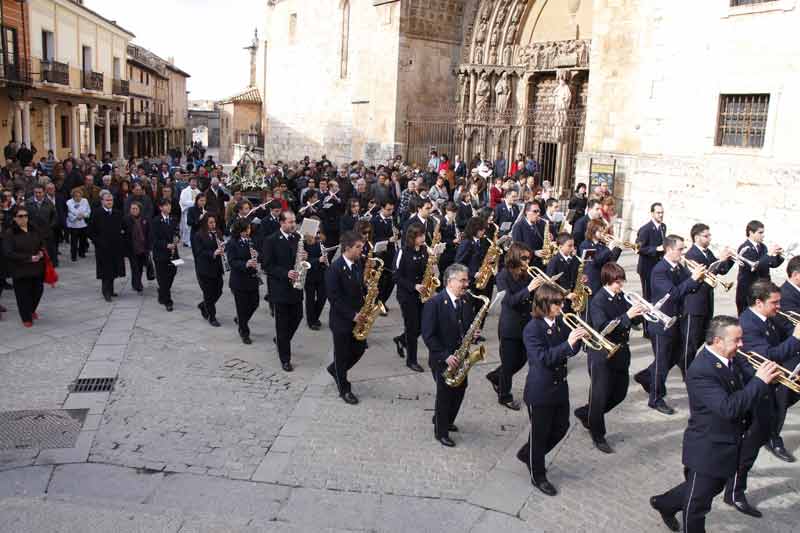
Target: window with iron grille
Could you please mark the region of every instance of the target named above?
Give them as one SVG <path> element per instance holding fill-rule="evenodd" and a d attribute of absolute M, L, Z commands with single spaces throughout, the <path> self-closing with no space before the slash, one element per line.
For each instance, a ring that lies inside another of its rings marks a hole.
<path fill-rule="evenodd" d="M 729 146 L 749 148 L 761 148 L 764 144 L 770 94 L 765 94 L 720 94 L 719 113 L 716 141 L 716 146 Z"/>
<path fill-rule="evenodd" d="M 777 1 L 775 0 L 730 0 L 730 7 L 737 7 L 741 6 L 758 4 Z"/>

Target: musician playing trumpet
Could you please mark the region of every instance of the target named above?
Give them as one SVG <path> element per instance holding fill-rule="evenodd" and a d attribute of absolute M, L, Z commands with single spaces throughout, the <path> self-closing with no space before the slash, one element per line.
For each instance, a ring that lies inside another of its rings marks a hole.
<path fill-rule="evenodd" d="M 631 325 L 642 322 L 644 307 L 639 304 L 633 306 L 627 302 L 622 291 L 626 280 L 625 270 L 615 262 L 605 263 L 601 270 L 602 288 L 591 301 L 589 308 L 589 318 L 592 328 L 599 332 L 604 332 L 604 337 L 620 347 L 611 358 L 606 351 L 595 350 L 587 344 L 589 372 L 591 381 L 588 403 L 575 410 L 574 414 L 590 432 L 595 447 L 602 452 L 608 454 L 614 451 L 605 439 L 606 432 L 605 415 L 622 402 L 627 394 L 629 382 L 629 369 L 631 356 L 629 346 L 629 336 Z"/>
<path fill-rule="evenodd" d="M 589 337 L 589 332 L 580 326 L 572 329 L 565 324 L 561 315 L 564 301 L 563 292 L 549 284 L 544 284 L 536 290 L 533 301 L 533 319 L 526 325 L 523 334 L 529 368 L 524 394 L 531 426 L 528 442 L 517 452 L 517 458 L 527 466 L 533 485 L 550 497 L 558 493 L 546 476 L 545 457 L 566 434 L 569 427 L 569 391 L 567 381 L 567 360 L 580 352 L 582 338 Z"/>
<path fill-rule="evenodd" d="M 775 244 L 768 248 L 763 242 L 764 238 L 764 224 L 757 220 L 751 220 L 745 228 L 747 240 L 738 247 L 737 254 L 746 261 L 739 261 L 737 278 L 736 301 L 737 311 L 740 316 L 747 307 L 750 288 L 754 282 L 761 279 L 770 280 L 770 269 L 779 267 L 784 259 L 781 255 L 781 248 Z"/>
<path fill-rule="evenodd" d="M 578 250 L 578 256 L 583 257 L 591 255 L 591 259 L 586 262 L 584 271 L 588 279 L 588 285 L 594 295 L 601 289 L 602 285 L 600 273 L 603 266 L 608 263 L 617 261 L 622 251 L 620 247 L 608 248 L 601 238 L 605 231 L 605 224 L 601 219 L 590 221 L 587 226 L 585 237 Z"/>
<path fill-rule="evenodd" d="M 558 234 L 555 241 L 558 246 L 559 252 L 552 257 L 548 263 L 546 269 L 546 274 L 551 277 L 561 274 L 556 283 L 568 292 L 563 309 L 565 313 L 572 312 L 572 301 L 575 296 L 574 291 L 576 284 L 580 260 L 573 255 L 575 250 L 573 237 L 568 232 L 563 232 Z M 584 284 L 588 281 L 584 274 Z"/>
<path fill-rule="evenodd" d="M 319 319 L 326 302 L 325 277 L 325 272 L 329 266 L 328 254 L 324 252 L 325 235 L 320 230 L 316 235 L 308 234 L 303 237 L 303 244 L 306 255 L 306 260 L 311 266 L 306 275 L 304 290 L 305 294 L 305 309 L 306 319 L 309 329 L 316 331 L 321 330 L 321 323 Z"/>

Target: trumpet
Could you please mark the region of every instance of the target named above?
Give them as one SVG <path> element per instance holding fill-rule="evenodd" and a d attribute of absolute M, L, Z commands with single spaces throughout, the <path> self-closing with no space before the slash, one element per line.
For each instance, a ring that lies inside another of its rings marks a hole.
<path fill-rule="evenodd" d="M 539 268 L 532 266 L 528 266 L 527 269 L 528 273 L 534 278 L 538 278 L 544 283 L 548 284 L 555 288 L 565 296 L 569 294 L 569 292 L 557 283 L 557 279 L 562 275 L 560 274 L 556 277 L 552 277 L 552 278 Z"/>
<path fill-rule="evenodd" d="M 793 311 L 778 311 L 778 314 L 790 322 L 794 326 L 800 325 L 800 313 Z"/>
<path fill-rule="evenodd" d="M 757 261 L 753 261 L 746 258 L 738 252 L 734 252 L 731 257 L 740 267 L 748 267 L 751 271 L 755 271 L 758 265 Z"/>
<path fill-rule="evenodd" d="M 562 315 L 565 324 L 572 330 L 582 328 L 588 332 L 590 336 L 583 339 L 584 344 L 594 351 L 607 351 L 607 358 L 612 358 L 619 349 L 620 345 L 612 343 L 600 333 L 592 328 L 576 314 L 572 313 L 567 313 Z"/>
<path fill-rule="evenodd" d="M 703 280 L 706 284 L 715 289 L 719 284 L 724 288 L 727 293 L 734 285 L 734 282 L 727 282 L 721 279 L 717 274 L 713 273 L 709 270 L 704 273 Z M 705 265 L 684 257 L 683 260 L 686 267 L 691 270 L 694 271 L 703 267 Z"/>
<path fill-rule="evenodd" d="M 617 247 L 631 250 L 635 253 L 638 253 L 640 246 L 639 242 L 631 242 L 615 238 L 613 235 L 607 234 L 602 234 L 600 237 L 601 242 L 603 242 L 607 247 L 612 248 Z"/>
<path fill-rule="evenodd" d="M 627 302 L 633 306 L 640 305 L 645 308 L 644 318 L 648 321 L 654 323 L 661 323 L 665 330 L 673 326 L 677 320 L 677 317 L 671 317 L 659 310 L 663 303 L 669 298 L 669 294 L 665 295 L 658 303 L 652 304 L 646 300 L 639 294 L 631 292 L 627 292 L 624 296 Z"/>
<path fill-rule="evenodd" d="M 776 381 L 796 393 L 800 394 L 800 381 L 798 381 L 798 372 L 800 369 L 800 365 L 791 372 L 787 369 L 777 364 L 779 372 Z M 737 350 L 737 354 L 745 358 L 752 367 L 757 370 L 764 364 L 771 360 L 755 352 L 746 352 L 742 350 Z"/>

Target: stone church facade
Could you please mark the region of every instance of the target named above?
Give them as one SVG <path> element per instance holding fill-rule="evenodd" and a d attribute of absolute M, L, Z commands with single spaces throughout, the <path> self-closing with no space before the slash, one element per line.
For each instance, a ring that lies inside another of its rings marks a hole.
<path fill-rule="evenodd" d="M 797 239 L 796 222 L 800 209 L 800 152 L 793 147 L 800 131 L 800 76 L 800 43 L 791 36 L 800 23 L 800 0 L 723 0 L 658 2 L 644 0 L 270 0 L 267 7 L 264 102 L 266 157 L 288 159 L 324 154 L 338 162 L 361 159 L 375 163 L 400 152 L 410 161 L 425 164 L 429 148 L 468 159 L 477 154 L 494 160 L 499 152 L 509 159 L 519 152 L 534 154 L 546 178 L 566 197 L 575 183 L 589 181 L 591 163 L 615 163 L 614 194 L 620 204 L 623 229 L 632 229 L 647 220 L 650 202 L 663 201 L 667 207 L 669 228 L 688 237 L 690 225 L 700 218 L 710 224 L 718 244 L 740 243 L 746 222 L 754 217 L 767 223 L 767 241 L 787 244 Z"/>

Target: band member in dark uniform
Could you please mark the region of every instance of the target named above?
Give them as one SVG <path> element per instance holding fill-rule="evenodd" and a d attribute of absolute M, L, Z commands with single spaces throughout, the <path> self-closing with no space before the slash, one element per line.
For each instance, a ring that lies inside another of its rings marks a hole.
<path fill-rule="evenodd" d="M 311 266 L 306 276 L 305 289 L 305 306 L 306 318 L 309 328 L 315 332 L 321 329 L 320 317 L 326 301 L 325 280 L 325 273 L 329 265 L 328 255 L 324 251 L 324 235 L 316 236 L 306 235 L 304 239 L 304 246 L 307 256 L 307 260 Z"/>
<path fill-rule="evenodd" d="M 374 250 L 373 231 L 372 225 L 368 219 L 357 221 L 352 231 L 360 235 L 364 245 L 362 249 L 362 255 L 359 261 L 362 268 L 362 274 L 364 272 L 370 252 Z"/>
<path fill-rule="evenodd" d="M 523 336 L 529 367 L 524 393 L 524 400 L 527 406 L 531 427 L 528 441 L 517 453 L 517 458 L 527 466 L 533 484 L 546 495 L 553 496 L 558 492 L 546 477 L 545 457 L 566 434 L 569 427 L 569 391 L 567 381 L 567 360 L 580 352 L 582 339 L 589 334 L 582 328 L 570 329 L 563 321 L 561 313 L 564 300 L 560 291 L 545 283 L 536 290 L 533 303 L 533 318 L 525 327 Z"/>
<path fill-rule="evenodd" d="M 363 356 L 365 349 L 365 342 L 354 339 L 353 332 L 355 325 L 363 320 L 361 312 L 364 302 L 363 270 L 359 263 L 364 245 L 361 235 L 351 231 L 340 235 L 341 256 L 335 260 L 327 271 L 325 280 L 328 299 L 331 303 L 329 322 L 333 338 L 333 361 L 326 369 L 336 382 L 340 397 L 347 403 L 353 405 L 360 401 L 351 391 L 351 385 L 347 378 L 347 373 Z"/>
<path fill-rule="evenodd" d="M 477 294 L 481 294 L 491 298 L 494 282 L 493 276 L 484 289 L 478 289 L 475 285 L 475 276 L 480 269 L 486 254 L 489 248 L 489 241 L 484 237 L 487 230 L 487 224 L 484 218 L 479 216 L 475 216 L 468 222 L 464 232 L 463 237 L 456 251 L 455 262 L 467 266 L 470 283 L 470 287 L 473 292 Z M 481 335 L 478 340 L 482 343 L 485 339 Z M 471 305 L 476 305 L 472 301 Z"/>
<path fill-rule="evenodd" d="M 602 216 L 601 203 L 598 199 L 590 199 L 588 203 L 586 214 L 575 221 L 572 230 L 572 235 L 576 249 L 578 249 L 585 238 L 587 226 L 591 220 L 600 220 Z"/>
<path fill-rule="evenodd" d="M 686 373 L 695 355 L 702 344 L 711 319 L 714 315 L 714 289 L 706 283 L 701 283 L 697 290 L 686 295 L 684 303 L 684 311 L 681 321 L 681 336 L 684 342 L 681 371 L 685 379 Z M 719 260 L 709 248 L 710 242 L 710 231 L 707 225 L 700 223 L 694 225 L 689 232 L 694 243 L 685 254 L 686 259 L 694 261 L 709 268 Z M 727 273 L 732 267 L 734 263 L 730 258 L 733 252 L 726 248 L 721 253 L 720 262 L 709 271 L 720 276 Z"/>
<path fill-rule="evenodd" d="M 783 262 L 784 258 L 780 255 L 781 248 L 774 244 L 768 249 L 764 242 L 764 226 L 760 221 L 752 220 L 746 225 L 746 232 L 747 240 L 738 247 L 737 254 L 755 264 L 752 268 L 745 264 L 739 266 L 737 277 L 736 300 L 737 312 L 741 315 L 748 305 L 748 299 L 750 292 L 750 288 L 754 282 L 761 279 L 770 280 L 770 269 L 779 267 Z"/>
<path fill-rule="evenodd" d="M 190 242 L 203 223 L 208 213 L 206 210 L 206 197 L 204 193 L 199 193 L 195 198 L 194 205 L 187 209 L 187 224 L 190 230 Z"/>
<path fill-rule="evenodd" d="M 102 295 L 107 302 L 111 301 L 112 296 L 116 296 L 113 285 L 116 277 L 125 277 L 122 213 L 113 209 L 113 196 L 109 191 L 101 196 L 101 205 L 93 210 L 89 222 L 88 235 L 95 246 L 96 272 L 97 278 L 102 281 Z"/>
<path fill-rule="evenodd" d="M 195 267 L 197 280 L 202 292 L 203 299 L 198 305 L 201 315 L 214 327 L 219 327 L 220 325 L 216 318 L 216 304 L 222 293 L 224 281 L 223 277 L 224 273 L 222 255 L 225 253 L 221 228 L 217 226 L 218 216 L 209 213 L 203 220 L 200 228 L 192 239 L 192 248 L 195 255 Z"/>
<path fill-rule="evenodd" d="M 796 256 L 791 258 L 787 265 L 787 279 L 781 287 L 781 307 L 783 312 L 792 312 L 800 314 L 800 256 Z M 779 322 L 787 322 L 786 318 L 779 317 Z"/>
<path fill-rule="evenodd" d="M 279 230 L 280 226 L 279 218 L 282 210 L 282 206 L 281 202 L 277 200 L 273 200 L 267 205 L 268 213 L 261 221 L 259 225 L 253 229 L 254 235 L 252 240 L 254 248 L 258 251 L 260 261 L 263 262 L 263 248 L 265 240 Z M 274 307 L 270 300 L 270 280 L 267 276 L 264 300 L 268 302 L 271 315 L 274 316 Z"/>
<path fill-rule="evenodd" d="M 542 260 L 535 252 L 541 252 L 545 233 L 545 222 L 540 216 L 540 208 L 537 203 L 531 202 L 525 206 L 525 218 L 515 225 L 511 232 L 513 242 L 521 242 L 525 244 L 534 252 L 534 256 L 531 260 L 530 264 L 543 270 L 545 265 Z"/>
<path fill-rule="evenodd" d="M 457 209 L 454 203 L 448 201 L 445 205 L 445 215 L 441 220 L 440 228 L 441 236 L 441 242 L 445 244 L 445 248 L 440 256 L 438 265 L 440 273 L 445 271 L 449 266 L 455 262 L 455 254 L 460 241 L 461 232 L 457 224 Z M 443 285 L 440 285 L 439 290 L 443 290 Z"/>
<path fill-rule="evenodd" d="M 690 414 L 688 425 L 684 433 L 682 460 L 684 467 L 685 481 L 667 492 L 650 498 L 650 504 L 657 511 L 668 528 L 673 531 L 681 531 L 681 525 L 675 515 L 682 510 L 682 529 L 687 532 L 705 532 L 705 515 L 710 511 L 713 499 L 722 491 L 728 478 L 737 472 L 737 459 L 742 448 L 742 436 L 749 426 L 752 411 L 779 373 L 773 362 L 766 363 L 754 375 L 752 368 L 735 354 L 742 344 L 742 331 L 734 317 L 718 316 L 713 318 L 706 336 L 706 344 L 696 357 L 688 372 L 686 384 L 689 398 Z"/>
<path fill-rule="evenodd" d="M 641 317 L 644 310 L 643 306 L 631 306 L 625 299 L 622 291 L 626 278 L 625 270 L 616 263 L 610 262 L 603 266 L 601 272 L 602 290 L 591 300 L 589 316 L 591 327 L 601 333 L 613 321 L 617 321 L 616 327 L 605 335 L 606 339 L 620 347 L 610 360 L 607 351 L 597 351 L 587 346 L 589 372 L 591 381 L 588 404 L 576 409 L 574 414 L 590 432 L 596 449 L 608 454 L 614 451 L 605 439 L 606 432 L 605 415 L 624 400 L 627 394 L 629 382 L 629 369 L 631 356 L 628 343 L 630 329 L 633 323 L 641 322 Z"/>
<path fill-rule="evenodd" d="M 469 283 L 467 267 L 455 262 L 442 274 L 442 281 L 445 285 L 445 289 L 436 294 L 424 304 L 422 319 L 422 335 L 429 352 L 429 363 L 436 386 L 436 395 L 433 420 L 435 439 L 448 448 L 456 445 L 448 434 L 459 431 L 454 423 L 459 411 L 468 383 L 467 379 L 458 387 L 450 387 L 444 380 L 443 374 L 447 368 L 455 370 L 459 364 L 454 354 L 462 344 L 463 337 L 470 328 L 474 317 L 473 306 L 464 301 Z"/>
<path fill-rule="evenodd" d="M 399 236 L 399 232 L 395 227 L 393 217 L 395 205 L 394 200 L 388 199 L 381 204 L 379 212 L 372 217 L 372 231 L 375 243 L 387 241 L 387 247 L 386 251 L 376 256 L 384 261 L 384 269 L 380 278 L 378 288 L 378 298 L 382 306 L 381 316 L 386 316 L 386 301 L 389 299 L 394 288 L 394 284 L 392 272 L 395 263 L 396 247 L 400 245 L 395 242 L 395 234 Z"/>
<path fill-rule="evenodd" d="M 569 294 L 564 303 L 563 312 L 572 312 L 572 302 L 571 298 L 574 297 L 574 290 L 576 285 L 578 270 L 580 262 L 574 255 L 574 242 L 571 235 L 567 232 L 563 232 L 558 234 L 555 241 L 558 246 L 559 252 L 552 257 L 548 263 L 545 273 L 552 278 L 554 275 L 562 274 L 556 281 L 561 287 L 568 291 Z M 584 274 L 584 284 L 588 281 Z"/>
<path fill-rule="evenodd" d="M 234 298 L 237 316 L 235 320 L 238 326 L 239 334 L 244 344 L 251 344 L 249 321 L 259 305 L 259 287 L 261 283 L 259 279 L 257 254 L 251 244 L 250 238 L 251 226 L 247 219 L 239 219 L 231 227 L 231 236 L 225 247 L 226 255 L 231 269 L 229 283 Z"/>
<path fill-rule="evenodd" d="M 340 217 L 339 228 L 340 235 L 353 230 L 355 225 L 359 220 L 361 215 L 360 208 L 360 204 L 359 200 L 355 198 L 351 198 L 348 202 L 348 207 L 347 212 Z"/>
<path fill-rule="evenodd" d="M 498 204 L 494 210 L 494 215 L 495 223 L 501 228 L 505 222 L 513 225 L 519 216 L 520 212 L 520 208 L 517 205 L 519 193 L 514 189 L 508 189 L 504 195 L 504 201 Z M 506 233 L 511 230 L 507 230 L 502 233 Z M 514 240 L 523 240 L 514 238 Z M 531 244 L 526 242 L 529 246 Z M 535 250 L 537 248 L 531 248 Z"/>
<path fill-rule="evenodd" d="M 300 236 L 296 231 L 295 214 L 290 211 L 283 211 L 279 216 L 280 229 L 265 240 L 263 254 L 263 268 L 270 280 L 270 303 L 274 305 L 275 317 L 276 345 L 283 370 L 290 373 L 293 369 L 291 362 L 291 341 L 303 317 L 303 289 L 294 289 L 293 284 L 301 275 L 295 268 L 298 253 L 301 260 L 306 260 L 307 255 L 304 249 L 298 250 L 298 246 L 302 246 Z"/>
<path fill-rule="evenodd" d="M 655 304 L 669 293 L 669 299 L 660 307 L 663 313 L 671 317 L 680 317 L 685 296 L 691 291 L 696 291 L 705 272 L 705 266 L 692 272 L 681 264 L 684 248 L 684 240 L 676 235 L 669 235 L 664 240 L 665 255 L 653 269 L 651 276 L 651 303 Z M 654 362 L 636 374 L 634 378 L 649 395 L 648 406 L 666 415 L 672 415 L 675 411 L 664 401 L 667 375 L 674 365 L 679 364 L 683 351 L 679 327 L 675 325 L 665 329 L 662 322 L 651 324 L 651 340 L 655 357 Z"/>
<path fill-rule="evenodd" d="M 602 287 L 602 283 L 600 274 L 603 266 L 608 263 L 617 261 L 622 252 L 621 248 L 617 247 L 610 249 L 600 240 L 600 236 L 604 233 L 605 225 L 602 220 L 593 220 L 588 223 L 584 241 L 580 245 L 577 256 L 584 257 L 584 253 L 588 250 L 594 250 L 593 256 L 587 261 L 584 269 L 584 273 L 588 279 L 588 285 L 591 290 L 593 295 L 598 293 Z"/>
<path fill-rule="evenodd" d="M 642 295 L 645 300 L 651 301 L 651 288 L 650 283 L 652 270 L 664 254 L 664 239 L 666 235 L 666 226 L 663 222 L 664 209 L 661 203 L 653 203 L 650 208 L 651 216 L 651 221 L 641 227 L 638 231 L 636 241 L 639 245 L 637 271 L 640 277 L 642 288 Z M 646 321 L 643 326 L 645 338 L 649 338 L 649 325 Z"/>
<path fill-rule="evenodd" d="M 426 244 L 431 244 L 437 223 L 431 215 L 433 205 L 430 199 L 416 197 L 411 199 L 410 204 L 410 209 L 416 213 L 406 220 L 402 228 L 403 238 L 405 237 L 405 233 L 410 225 L 415 222 L 419 223 L 426 228 Z"/>
<path fill-rule="evenodd" d="M 498 327 L 500 365 L 486 375 L 498 396 L 498 402 L 508 408 L 515 411 L 520 409 L 520 403 L 514 399 L 511 392 L 513 376 L 527 363 L 527 357 L 522 335 L 523 329 L 530 319 L 534 292 L 541 284 L 540 278 L 534 278 L 528 273 L 527 266 L 534 253 L 524 242 L 514 242 L 507 251 L 505 268 L 498 273 L 496 281 L 499 291 L 507 291 L 502 301 Z"/>
<path fill-rule="evenodd" d="M 165 305 L 166 310 L 170 312 L 174 309 L 171 294 L 171 288 L 178 268 L 171 262 L 179 258 L 178 251 L 179 227 L 177 219 L 171 218 L 171 201 L 163 198 L 159 203 L 160 215 L 154 218 L 151 225 L 153 249 L 152 253 L 154 261 L 158 286 L 158 300 L 159 304 Z"/>
<path fill-rule="evenodd" d="M 398 254 L 395 265 L 394 280 L 397 286 L 397 298 L 403 316 L 404 334 L 394 339 L 398 352 L 401 357 L 405 354 L 407 367 L 417 372 L 425 371 L 418 363 L 417 353 L 418 341 L 421 331 L 421 320 L 423 305 L 420 299 L 420 292 L 423 288 L 422 283 L 428 260 L 428 249 L 425 243 L 425 228 L 419 223 L 414 223 L 406 229 L 404 246 Z"/>
<path fill-rule="evenodd" d="M 467 191 L 462 191 L 459 198 L 455 199 L 457 203 L 457 223 L 459 231 L 463 232 L 465 229 L 468 222 L 475 214 L 470 198 L 470 193 Z"/>

